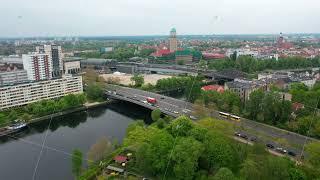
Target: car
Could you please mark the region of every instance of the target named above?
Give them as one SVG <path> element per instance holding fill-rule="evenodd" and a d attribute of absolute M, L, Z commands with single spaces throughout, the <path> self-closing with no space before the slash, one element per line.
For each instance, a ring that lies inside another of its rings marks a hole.
<path fill-rule="evenodd" d="M 185 113 L 189 113 L 191 111 L 187 109 L 183 109 L 182 112 Z"/>
<path fill-rule="evenodd" d="M 241 133 L 237 132 L 235 132 L 234 135 L 240 137 L 241 135 Z"/>
<path fill-rule="evenodd" d="M 243 134 L 240 134 L 240 137 L 247 140 L 248 139 L 247 135 Z"/>
<path fill-rule="evenodd" d="M 270 143 L 266 144 L 267 147 L 271 149 L 274 149 L 274 145 L 273 145 Z"/>
<path fill-rule="evenodd" d="M 159 99 L 163 99 L 162 100 L 166 98 L 162 97 Z"/>
<path fill-rule="evenodd" d="M 198 119 L 194 116 L 190 116 L 190 119 L 194 120 Z"/>
<path fill-rule="evenodd" d="M 288 152 L 288 156 L 289 155 L 293 157 L 297 156 L 296 155 L 296 153 L 292 151 L 289 150 Z"/>
<path fill-rule="evenodd" d="M 288 153 L 287 152 L 287 150 L 283 149 L 285 148 L 277 147 L 276 150 L 278 152 L 282 154 Z"/>
<path fill-rule="evenodd" d="M 249 140 L 253 142 L 256 142 L 257 141 L 257 137 L 253 136 L 254 137 L 250 137 Z"/>
<path fill-rule="evenodd" d="M 147 101 L 143 100 L 142 102 L 146 104 L 149 103 Z"/>
<path fill-rule="evenodd" d="M 172 111 L 176 114 L 179 114 L 179 112 L 177 111 Z"/>

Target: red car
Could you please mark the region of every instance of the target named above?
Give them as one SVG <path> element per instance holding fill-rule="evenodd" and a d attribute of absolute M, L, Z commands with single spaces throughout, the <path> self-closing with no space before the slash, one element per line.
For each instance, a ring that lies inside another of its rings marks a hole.
<path fill-rule="evenodd" d="M 151 104 L 156 104 L 157 100 L 155 98 L 147 97 L 147 102 Z"/>

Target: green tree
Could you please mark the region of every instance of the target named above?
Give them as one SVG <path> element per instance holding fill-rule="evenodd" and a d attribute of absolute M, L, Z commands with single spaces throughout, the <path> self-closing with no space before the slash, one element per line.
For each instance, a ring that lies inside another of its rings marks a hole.
<path fill-rule="evenodd" d="M 190 81 L 188 83 L 185 89 L 185 95 L 186 99 L 190 102 L 194 102 L 201 94 L 201 86 L 199 80 L 196 79 L 196 77 L 192 77 L 194 78 Z"/>
<path fill-rule="evenodd" d="M 290 180 L 306 180 L 307 178 L 304 172 L 299 169 L 295 168 L 291 168 L 290 170 L 289 168 L 289 174 Z"/>
<path fill-rule="evenodd" d="M 176 62 L 178 63 L 176 64 L 180 65 L 184 65 L 186 63 L 182 60 L 180 60 Z"/>
<path fill-rule="evenodd" d="M 161 110 L 159 109 L 154 109 L 151 113 L 151 117 L 154 122 L 158 120 L 161 116 Z"/>
<path fill-rule="evenodd" d="M 94 101 L 101 100 L 103 96 L 104 90 L 103 91 L 102 87 L 95 83 L 91 83 L 91 85 L 90 83 L 86 89 L 87 98 L 90 100 Z"/>
<path fill-rule="evenodd" d="M 157 175 L 163 175 L 166 170 L 170 156 L 171 151 L 173 147 L 174 139 L 170 134 L 165 131 L 161 131 L 149 137 L 149 142 L 147 143 L 142 144 L 136 153 L 137 163 L 138 167 L 145 172 L 152 173 L 150 174 Z M 171 163 L 170 165 L 169 170 L 172 169 Z"/>
<path fill-rule="evenodd" d="M 309 143 L 306 147 L 306 151 L 308 155 L 307 157 L 307 161 L 312 165 L 317 168 L 320 168 L 320 143 L 318 142 L 311 142 L 313 143 Z"/>
<path fill-rule="evenodd" d="M 22 120 L 27 121 L 31 120 L 32 117 L 30 117 L 32 116 L 27 113 L 24 113 L 21 117 Z"/>
<path fill-rule="evenodd" d="M 198 141 L 191 137 L 181 137 L 183 138 L 178 138 L 177 141 L 176 145 L 174 148 L 172 156 L 173 170 L 176 179 L 193 179 L 193 177 L 198 166 L 198 160 L 203 150 L 203 145 Z"/>
<path fill-rule="evenodd" d="M 202 159 L 204 159 L 205 162 L 206 160 L 207 167 L 205 167 L 209 170 L 220 169 L 218 168 L 224 167 L 233 168 L 235 164 L 233 163 L 234 161 L 234 156 L 233 149 L 227 139 L 220 135 L 221 134 L 216 134 L 212 132 L 209 132 L 204 142 L 205 150 Z"/>
<path fill-rule="evenodd" d="M 189 132 L 194 126 L 192 122 L 188 117 L 184 116 L 180 116 L 175 120 L 166 128 L 169 133 L 175 137 L 178 136 L 186 136 L 190 133 Z"/>
<path fill-rule="evenodd" d="M 132 76 L 130 80 L 135 83 L 133 84 L 137 87 L 141 87 L 144 83 L 144 79 L 143 75 L 138 74 L 134 74 L 134 76 Z"/>
<path fill-rule="evenodd" d="M 251 180 L 262 179 L 261 176 L 261 172 L 259 170 L 259 164 L 255 162 L 255 161 L 251 159 L 248 159 L 244 161 L 245 162 L 241 165 L 241 169 L 240 171 L 241 177 L 242 177 L 247 180 Z"/>
<path fill-rule="evenodd" d="M 15 110 L 11 110 L 7 118 L 9 121 L 13 121 L 17 119 L 18 117 L 17 112 Z"/>
<path fill-rule="evenodd" d="M 100 160 L 112 152 L 113 148 L 112 142 L 106 137 L 103 137 L 96 142 L 96 143 L 91 146 L 89 150 L 87 156 L 90 164 L 91 163 L 95 162 L 99 160 Z"/>
<path fill-rule="evenodd" d="M 72 154 L 72 170 L 73 174 L 77 177 L 79 177 L 79 176 L 81 173 L 82 167 L 83 155 L 81 151 L 77 149 L 75 149 Z"/>
<path fill-rule="evenodd" d="M 213 178 L 209 178 L 209 179 L 216 180 L 234 180 L 236 179 L 231 170 L 227 168 L 220 168 L 214 176 Z"/>
<path fill-rule="evenodd" d="M 263 111 L 262 106 L 262 102 L 264 98 L 264 92 L 261 90 L 255 90 L 257 91 L 253 91 L 250 95 L 250 97 L 246 105 L 246 110 L 249 114 L 250 119 L 257 120 L 257 115 L 258 117 L 259 112 Z"/>

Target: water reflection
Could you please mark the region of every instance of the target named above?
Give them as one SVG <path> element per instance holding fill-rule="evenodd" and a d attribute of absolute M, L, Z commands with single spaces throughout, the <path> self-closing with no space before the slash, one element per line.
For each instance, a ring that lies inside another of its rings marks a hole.
<path fill-rule="evenodd" d="M 135 120 L 137 119 L 141 119 L 148 123 L 152 122 L 150 115 L 152 111 L 139 106 L 128 102 L 116 101 L 116 102 L 100 107 L 89 110 L 77 112 L 61 116 L 52 118 L 49 129 L 52 133 L 61 127 L 75 128 L 89 119 L 95 120 L 94 119 L 104 115 L 108 109 L 114 111 L 123 115 L 131 118 Z M 20 132 L 7 136 L 0 137 L 0 144 L 5 143 L 12 140 L 16 140 L 16 138 L 20 138 L 36 134 L 40 134 L 45 132 L 48 128 L 49 123 L 50 119 L 45 120 L 41 121 L 28 125 L 26 129 Z"/>

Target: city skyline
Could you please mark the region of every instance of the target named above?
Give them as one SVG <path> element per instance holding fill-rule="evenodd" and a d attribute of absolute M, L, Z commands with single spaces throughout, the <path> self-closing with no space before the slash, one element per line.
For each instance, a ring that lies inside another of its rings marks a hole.
<path fill-rule="evenodd" d="M 318 21 L 320 14 L 317 10 L 320 4 L 320 2 L 313 0 L 304 1 L 300 0 L 284 0 L 280 2 L 275 0 L 266 1 L 262 0 L 258 2 L 250 0 L 237 1 L 231 0 L 216 0 L 214 1 L 202 0 L 196 2 L 178 0 L 173 2 L 168 0 L 157 1 L 151 1 L 141 0 L 133 2 L 127 0 L 115 1 L 103 1 L 99 0 L 87 1 L 74 1 L 76 0 L 64 1 L 60 0 L 52 2 L 48 1 L 45 4 L 38 0 L 23 1 L 19 0 L 4 0 L 0 9 L 0 19 L 4 28 L 0 29 L 0 37 L 24 37 L 47 36 L 130 36 L 153 35 L 168 35 L 168 30 L 174 27 L 178 30 L 178 35 L 223 34 L 278 34 L 280 31 L 286 34 L 297 33 L 315 33 L 320 32 L 320 22 Z"/>

